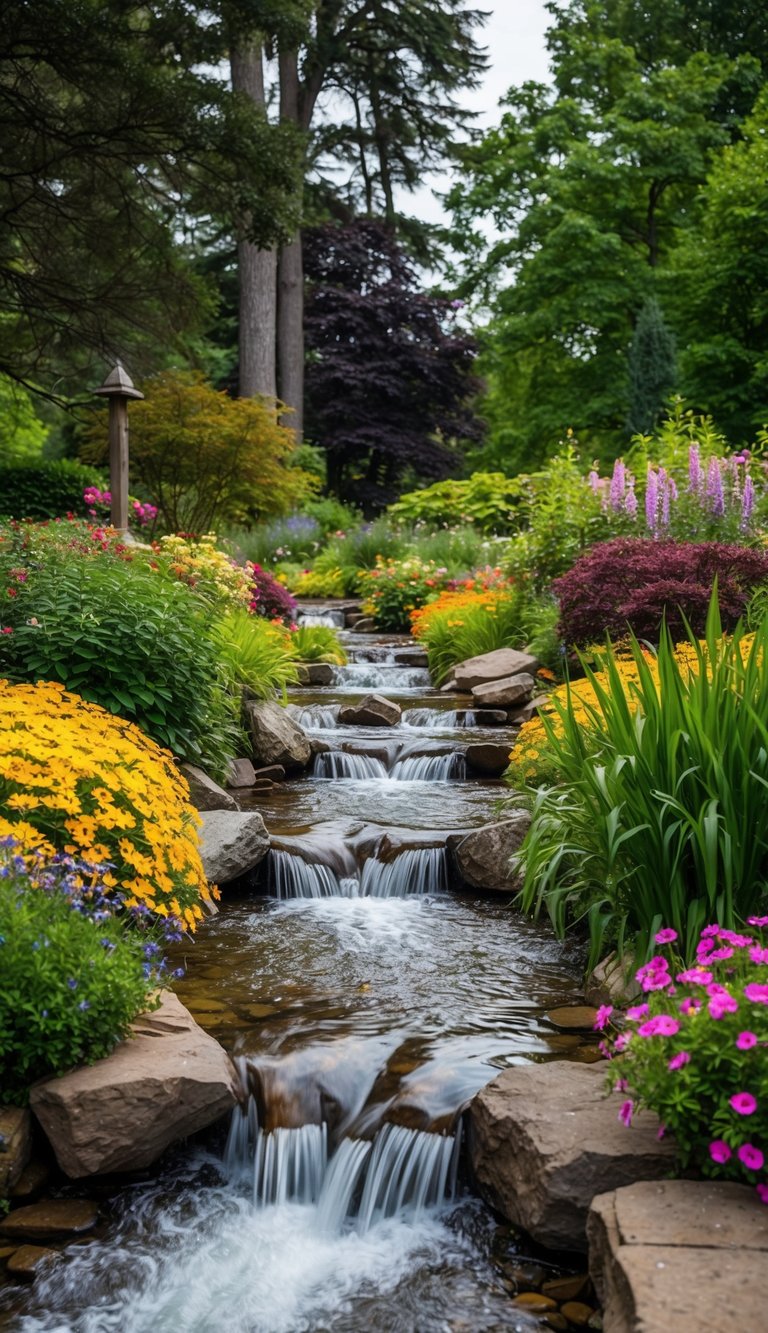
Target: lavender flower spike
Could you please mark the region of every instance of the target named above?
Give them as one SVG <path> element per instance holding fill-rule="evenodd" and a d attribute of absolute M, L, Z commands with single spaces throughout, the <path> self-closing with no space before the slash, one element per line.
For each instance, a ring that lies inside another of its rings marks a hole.
<path fill-rule="evenodd" d="M 710 459 L 707 474 L 707 484 L 706 491 L 712 513 L 718 517 L 724 516 L 725 510 L 725 501 L 722 480 L 722 473 L 719 460 L 714 457 Z"/>
<path fill-rule="evenodd" d="M 659 478 L 653 466 L 649 463 L 647 474 L 645 504 L 646 523 L 652 534 L 656 535 L 658 527 L 659 487 Z"/>
<path fill-rule="evenodd" d="M 625 465 L 621 459 L 617 459 L 615 462 L 610 486 L 609 497 L 610 506 L 615 512 L 619 512 L 623 507 L 625 490 L 626 474 Z"/>
<path fill-rule="evenodd" d="M 693 442 L 689 447 L 688 471 L 689 479 L 688 492 L 694 494 L 700 494 L 703 488 L 704 482 L 704 474 L 701 465 L 699 447 L 698 443 Z"/>
<path fill-rule="evenodd" d="M 755 498 L 755 489 L 750 475 L 748 473 L 745 479 L 742 497 L 741 518 L 741 525 L 742 530 L 746 529 L 749 525 L 754 508 Z"/>

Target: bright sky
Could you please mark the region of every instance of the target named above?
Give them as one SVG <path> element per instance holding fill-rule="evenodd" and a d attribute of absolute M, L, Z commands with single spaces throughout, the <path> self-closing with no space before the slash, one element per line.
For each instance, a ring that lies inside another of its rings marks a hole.
<path fill-rule="evenodd" d="M 482 44 L 488 48 L 491 63 L 482 87 L 465 97 L 465 104 L 479 113 L 475 126 L 495 124 L 499 118 L 498 102 L 511 86 L 530 80 L 545 82 L 548 76 L 548 57 L 544 43 L 544 33 L 553 20 L 541 0 L 476 0 L 477 7 L 492 13 L 481 35 Z M 441 205 L 432 192 L 435 188 L 442 193 L 450 186 L 450 178 L 446 175 L 433 178 L 419 191 L 403 200 L 401 206 L 405 211 L 429 221 L 442 222 L 445 216 Z"/>

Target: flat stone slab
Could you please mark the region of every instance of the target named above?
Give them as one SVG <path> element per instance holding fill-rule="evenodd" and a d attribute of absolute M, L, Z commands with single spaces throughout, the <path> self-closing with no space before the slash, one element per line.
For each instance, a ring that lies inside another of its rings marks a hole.
<path fill-rule="evenodd" d="M 23 1245 L 7 1260 L 6 1273 L 20 1281 L 32 1282 L 41 1270 L 57 1257 L 57 1251 L 34 1245 Z"/>
<path fill-rule="evenodd" d="M 462 881 L 472 887 L 488 891 L 509 894 L 517 891 L 520 886 L 520 875 L 511 862 L 511 858 L 520 848 L 530 825 L 530 816 L 524 811 L 514 817 L 481 827 L 466 834 L 453 834 L 446 840 L 454 871 Z"/>
<path fill-rule="evenodd" d="M 473 701 L 482 708 L 497 709 L 506 709 L 522 704 L 531 698 L 536 682 L 531 674 L 522 673 L 475 686 L 472 690 Z"/>
<path fill-rule="evenodd" d="M 618 1121 L 619 1097 L 606 1094 L 607 1064 L 586 1065 L 560 1061 L 545 1064 L 520 1066 L 505 1071 L 472 1099 L 469 1116 L 471 1165 L 482 1196 L 511 1222 L 525 1229 L 537 1242 L 555 1249 L 585 1250 L 587 1217 L 594 1196 L 642 1180 L 657 1180 L 672 1171 L 675 1150 L 668 1140 L 657 1141 L 658 1119 L 651 1113 L 636 1114 L 631 1130 Z"/>
<path fill-rule="evenodd" d="M 98 1205 L 92 1201 L 75 1199 L 48 1199 L 12 1210 L 0 1223 L 0 1236 L 25 1241 L 40 1242 L 61 1240 L 87 1233 L 94 1228 L 98 1219 Z"/>
<path fill-rule="evenodd" d="M 204 871 L 209 882 L 221 885 L 238 878 L 259 865 L 269 850 L 270 840 L 262 818 L 258 812 L 222 811 L 207 811 L 201 813 L 200 850 Z"/>
<path fill-rule="evenodd" d="M 604 1309 L 604 1327 L 611 1333 L 655 1333 L 659 1330 L 694 1330 L 698 1333 L 750 1333 L 765 1328 L 768 1303 L 768 1211 L 750 1187 L 729 1182 L 668 1180 L 639 1182 L 598 1196 L 593 1202 L 588 1223 L 590 1269 Z"/>
<path fill-rule="evenodd" d="M 201 1029 L 173 992 L 164 991 L 159 1009 L 141 1016 L 132 1026 L 133 1036 L 119 1044 L 109 1056 L 90 1065 L 34 1085 L 30 1103 L 53 1148 L 60 1167 L 71 1178 L 144 1169 L 158 1159 L 170 1144 L 206 1127 L 228 1113 L 238 1100 L 238 1079 L 233 1064 L 219 1043 Z"/>
<path fill-rule="evenodd" d="M 593 1031 L 597 1012 L 594 1007 L 587 1005 L 562 1006 L 547 1012 L 546 1016 L 549 1022 L 559 1029 L 565 1031 Z"/>
<path fill-rule="evenodd" d="M 466 660 L 456 665 L 453 670 L 453 677 L 458 690 L 471 691 L 477 686 L 525 673 L 532 676 L 539 664 L 536 658 L 529 654 L 509 648 L 501 648 Z"/>

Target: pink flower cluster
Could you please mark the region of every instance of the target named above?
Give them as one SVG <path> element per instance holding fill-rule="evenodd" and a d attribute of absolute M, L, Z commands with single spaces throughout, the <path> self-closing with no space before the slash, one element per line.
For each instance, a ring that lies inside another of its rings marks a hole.
<path fill-rule="evenodd" d="M 83 496 L 90 518 L 97 518 L 99 514 L 98 510 L 107 511 L 111 508 L 112 496 L 109 490 L 102 491 L 93 485 L 84 489 Z M 130 501 L 130 517 L 134 519 L 139 526 L 145 527 L 157 518 L 158 511 L 157 507 L 150 503 L 143 503 L 134 499 Z"/>
<path fill-rule="evenodd" d="M 628 1008 L 622 1017 L 627 1026 L 599 1047 L 610 1060 L 623 1054 L 621 1077 L 611 1079 L 615 1090 L 628 1094 L 618 1111 L 620 1121 L 629 1126 L 639 1101 L 654 1106 L 670 1122 L 681 1105 L 697 1104 L 704 1118 L 698 1139 L 702 1154 L 717 1167 L 728 1168 L 723 1174 L 762 1172 L 766 1165 L 765 1107 L 760 1104 L 760 1083 L 748 1086 L 752 1077 L 757 1081 L 768 1046 L 768 1027 L 763 1009 L 768 1006 L 768 948 L 761 938 L 714 924 L 702 929 L 694 965 L 677 970 L 663 954 L 657 954 L 637 970 L 635 978 L 649 999 Z M 711 1075 L 702 1053 L 722 1029 L 723 1057 Z M 602 1032 L 616 1023 L 613 1006 L 603 1005 L 597 1012 L 594 1028 Z M 656 946 L 675 946 L 678 935 L 667 927 L 654 936 Z M 768 926 L 768 916 L 751 916 L 746 924 L 758 932 Z M 768 1205 L 768 1180 L 754 1182 L 760 1200 Z M 684 1080 L 679 1095 L 664 1083 L 668 1076 Z M 757 1129 L 745 1136 L 742 1127 L 752 1116 Z M 679 1119 L 672 1131 L 686 1136 Z M 643 1084 L 643 1070 L 649 1070 L 649 1083 Z M 702 1022 L 717 1024 L 717 1028 L 702 1027 Z M 680 987 L 692 992 L 679 997 Z"/>

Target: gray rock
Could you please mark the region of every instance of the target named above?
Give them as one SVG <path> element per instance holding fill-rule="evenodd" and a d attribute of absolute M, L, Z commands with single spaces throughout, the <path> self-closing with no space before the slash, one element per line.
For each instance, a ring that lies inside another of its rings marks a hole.
<path fill-rule="evenodd" d="M 215 884 L 225 884 L 255 868 L 266 856 L 271 843 L 261 815 L 256 812 L 207 811 L 202 813 L 201 846 L 201 856 L 207 880 Z"/>
<path fill-rule="evenodd" d="M 503 648 L 468 659 L 454 667 L 454 677 L 458 688 L 467 691 L 473 691 L 475 687 L 523 673 L 532 674 L 538 669 L 539 664 L 536 658 L 527 653 L 508 648 Z"/>
<path fill-rule="evenodd" d="M 297 668 L 299 683 L 312 686 L 330 686 L 334 680 L 334 669 L 329 663 L 300 663 Z"/>
<path fill-rule="evenodd" d="M 31 1108 L 49 1139 L 61 1168 L 70 1178 L 143 1169 L 156 1161 L 170 1144 L 201 1129 L 226 1115 L 237 1102 L 238 1081 L 232 1062 L 217 1041 L 203 1031 L 173 993 L 165 991 L 160 1008 L 137 1019 L 130 1039 L 121 1042 L 107 1058 L 35 1085 L 31 1092 Z"/>
<path fill-rule="evenodd" d="M 467 763 L 470 768 L 483 774 L 496 777 L 501 776 L 509 766 L 510 760 L 510 744 L 484 742 L 470 744 L 467 748 L 465 754 Z"/>
<path fill-rule="evenodd" d="M 284 780 L 286 776 L 285 769 L 280 765 L 272 765 L 254 771 L 254 778 L 256 781 L 263 780 L 268 780 L 274 782 L 279 782 Z"/>
<path fill-rule="evenodd" d="M 311 748 L 309 740 L 305 733 L 280 705 L 272 701 L 253 701 L 246 706 L 246 710 L 252 743 L 254 764 L 258 767 L 280 764 L 289 772 L 306 767 L 311 757 Z"/>
<path fill-rule="evenodd" d="M 0 1105 L 0 1144 L 3 1148 L 0 1152 L 0 1200 L 7 1195 L 19 1179 L 31 1157 L 31 1118 L 28 1109 L 7 1105 Z"/>
<path fill-rule="evenodd" d="M 529 674 L 521 673 L 474 687 L 472 691 L 473 701 L 479 706 L 485 708 L 508 708 L 526 701 L 530 698 L 535 688 L 535 679 Z"/>
<path fill-rule="evenodd" d="M 339 722 L 343 725 L 376 726 L 393 726 L 398 724 L 401 718 L 402 711 L 399 705 L 378 694 L 373 693 L 365 696 L 355 705 L 341 708 L 339 714 Z"/>
<path fill-rule="evenodd" d="M 506 726 L 508 722 L 508 716 L 506 710 L 496 709 L 469 709 L 474 717 L 474 725 L 478 727 L 493 727 Z"/>
<path fill-rule="evenodd" d="M 608 1003 L 624 1005 L 632 1003 L 635 998 L 641 994 L 640 986 L 634 979 L 635 967 L 631 954 L 619 959 L 614 952 L 599 962 L 586 981 L 585 996 L 590 1004 L 598 1004 Z"/>
<path fill-rule="evenodd" d="M 514 817 L 480 827 L 464 835 L 451 835 L 448 841 L 453 867 L 459 878 L 472 887 L 509 894 L 520 888 L 520 876 L 511 859 L 518 852 L 530 825 L 530 816 L 522 810 Z"/>
<path fill-rule="evenodd" d="M 746 1333 L 764 1328 L 768 1298 L 768 1211 L 748 1186 L 730 1182 L 669 1180 L 637 1183 L 597 1196 L 593 1201 L 588 1220 L 589 1267 L 603 1307 L 604 1327 L 611 1333 L 654 1333 L 658 1330 L 694 1330 L 698 1333 Z"/>
<path fill-rule="evenodd" d="M 198 811 L 227 810 L 235 811 L 239 809 L 237 801 L 203 771 L 197 766 L 187 763 L 182 763 L 178 766 L 188 783 L 191 803 Z"/>
<path fill-rule="evenodd" d="M 253 764 L 250 759 L 241 757 L 231 761 L 227 779 L 229 787 L 236 789 L 250 787 L 255 779 L 255 772 Z"/>
<path fill-rule="evenodd" d="M 515 1225 L 522 1227 L 539 1243 L 555 1249 L 586 1249 L 587 1215 L 594 1196 L 640 1180 L 656 1180 L 668 1174 L 674 1162 L 674 1148 L 669 1140 L 657 1141 L 658 1119 L 648 1111 L 637 1114 L 630 1130 L 618 1120 L 619 1097 L 606 1094 L 606 1067 L 560 1061 L 541 1065 L 520 1066 L 505 1071 L 475 1097 L 470 1106 L 470 1156 L 475 1178 L 483 1197 Z"/>
<path fill-rule="evenodd" d="M 356 621 L 354 628 L 356 633 L 372 633 L 376 631 L 376 625 L 374 619 L 370 617 L 362 617 Z"/>
<path fill-rule="evenodd" d="M 546 706 L 549 702 L 550 698 L 549 694 L 540 694 L 533 698 L 521 708 L 515 708 L 509 711 L 509 719 L 517 725 L 522 725 L 529 721 L 541 711 L 545 710 Z"/>

